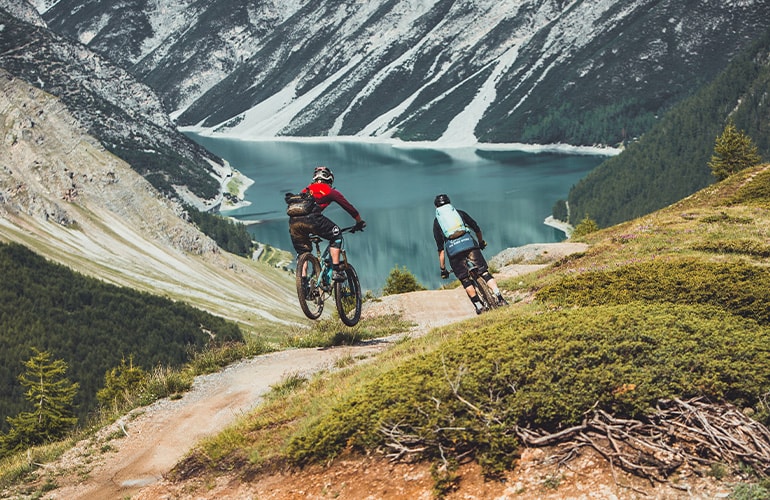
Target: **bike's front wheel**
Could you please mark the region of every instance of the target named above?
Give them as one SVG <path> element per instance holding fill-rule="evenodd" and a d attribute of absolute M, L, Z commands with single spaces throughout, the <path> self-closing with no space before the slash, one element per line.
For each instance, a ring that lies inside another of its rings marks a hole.
<path fill-rule="evenodd" d="M 357 324 L 360 320 L 362 305 L 362 298 L 359 280 L 356 272 L 352 265 L 348 264 L 345 269 L 346 276 L 346 280 L 341 282 L 336 282 L 334 287 L 336 307 L 340 318 L 344 324 L 351 327 Z"/>
<path fill-rule="evenodd" d="M 321 272 L 320 262 L 316 256 L 310 253 L 303 253 L 297 258 L 296 279 L 296 286 L 301 309 L 306 316 L 311 319 L 318 319 L 322 314 L 324 303 L 322 295 L 322 291 L 318 287 L 318 279 Z"/>

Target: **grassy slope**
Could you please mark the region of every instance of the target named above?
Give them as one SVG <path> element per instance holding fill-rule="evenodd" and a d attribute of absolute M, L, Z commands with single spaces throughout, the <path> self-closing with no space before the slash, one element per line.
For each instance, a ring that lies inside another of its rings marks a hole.
<path fill-rule="evenodd" d="M 553 431 L 577 422 L 586 411 L 597 406 L 619 416 L 643 417 L 659 398 L 701 396 L 754 409 L 757 418 L 767 423 L 768 411 L 763 399 L 770 389 L 770 330 L 764 306 L 770 298 L 770 277 L 767 270 L 770 241 L 770 166 L 764 165 L 707 188 L 671 206 L 644 217 L 591 234 L 585 240 L 592 246 L 585 254 L 570 258 L 520 280 L 503 283 L 504 289 L 528 289 L 537 299 L 531 304 L 499 310 L 470 321 L 435 330 L 426 337 L 402 343 L 380 357 L 379 363 L 321 376 L 265 404 L 234 427 L 201 445 L 177 471 L 181 475 L 203 462 L 213 468 L 253 470 L 278 461 L 301 464 L 327 460 L 347 450 L 371 451 L 388 448 L 384 428 L 417 438 L 421 458 L 433 460 L 439 456 L 468 453 L 492 473 L 509 467 L 518 443 L 508 430 L 516 424 Z"/>

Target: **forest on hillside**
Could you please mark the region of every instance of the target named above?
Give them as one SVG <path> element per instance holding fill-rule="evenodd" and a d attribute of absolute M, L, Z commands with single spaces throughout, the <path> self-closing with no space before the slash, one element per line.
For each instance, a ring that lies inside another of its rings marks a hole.
<path fill-rule="evenodd" d="M 717 138 L 730 120 L 753 141 L 765 161 L 770 160 L 770 85 L 770 31 L 749 50 L 733 61 L 715 80 L 681 103 L 660 119 L 659 123 L 637 141 L 628 144 L 624 152 L 605 161 L 572 188 L 569 193 L 570 223 L 576 224 L 587 216 L 596 221 L 600 227 L 606 227 L 644 215 L 671 204 L 710 184 L 715 180 L 708 166 Z"/>
<path fill-rule="evenodd" d="M 254 246 L 251 235 L 244 224 L 224 217 L 218 214 L 200 211 L 191 206 L 186 206 L 187 214 L 190 220 L 205 234 L 211 238 L 217 243 L 219 247 L 228 252 L 245 257 L 250 257 Z"/>
<path fill-rule="evenodd" d="M 68 366 L 67 377 L 81 386 L 75 401 L 77 417 L 82 418 L 97 407 L 96 392 L 103 387 L 106 372 L 127 360 L 148 371 L 158 366 L 179 367 L 188 361 L 195 352 L 215 342 L 243 341 L 242 332 L 237 325 L 185 304 L 154 295 L 112 285 L 77 273 L 64 266 L 50 262 L 22 245 L 0 243 L 0 352 L 0 431 L 7 431 L 6 417 L 27 410 L 23 387 L 18 383 L 18 377 L 24 370 L 23 362 L 33 356 L 33 349 L 50 352 L 53 358 L 63 360 Z"/>

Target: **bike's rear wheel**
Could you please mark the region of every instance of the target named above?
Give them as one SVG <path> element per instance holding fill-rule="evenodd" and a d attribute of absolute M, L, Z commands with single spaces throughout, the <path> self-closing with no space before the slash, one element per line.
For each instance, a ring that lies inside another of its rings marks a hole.
<path fill-rule="evenodd" d="M 311 319 L 318 319 L 322 314 L 324 303 L 322 295 L 322 291 L 318 287 L 318 279 L 321 272 L 321 268 L 320 263 L 317 257 L 310 253 L 304 253 L 298 256 L 296 272 L 296 286 L 301 309 L 306 316 Z"/>
<path fill-rule="evenodd" d="M 473 280 L 475 287 L 480 298 L 486 310 L 490 310 L 498 307 L 498 303 L 494 294 L 487 284 L 483 278 L 479 276 L 475 276 Z"/>
<path fill-rule="evenodd" d="M 345 269 L 346 276 L 346 280 L 342 282 L 336 282 L 334 287 L 336 307 L 340 318 L 344 324 L 351 327 L 357 324 L 360 320 L 362 305 L 362 298 L 359 280 L 356 272 L 352 265 L 348 264 Z"/>

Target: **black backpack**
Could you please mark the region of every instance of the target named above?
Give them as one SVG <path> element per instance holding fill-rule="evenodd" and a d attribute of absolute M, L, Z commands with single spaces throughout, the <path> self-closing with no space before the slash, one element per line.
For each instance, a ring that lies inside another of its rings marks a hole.
<path fill-rule="evenodd" d="M 318 207 L 313 196 L 310 192 L 303 192 L 296 194 L 286 192 L 285 199 L 287 206 L 286 212 L 290 217 L 307 215 L 315 211 Z"/>

